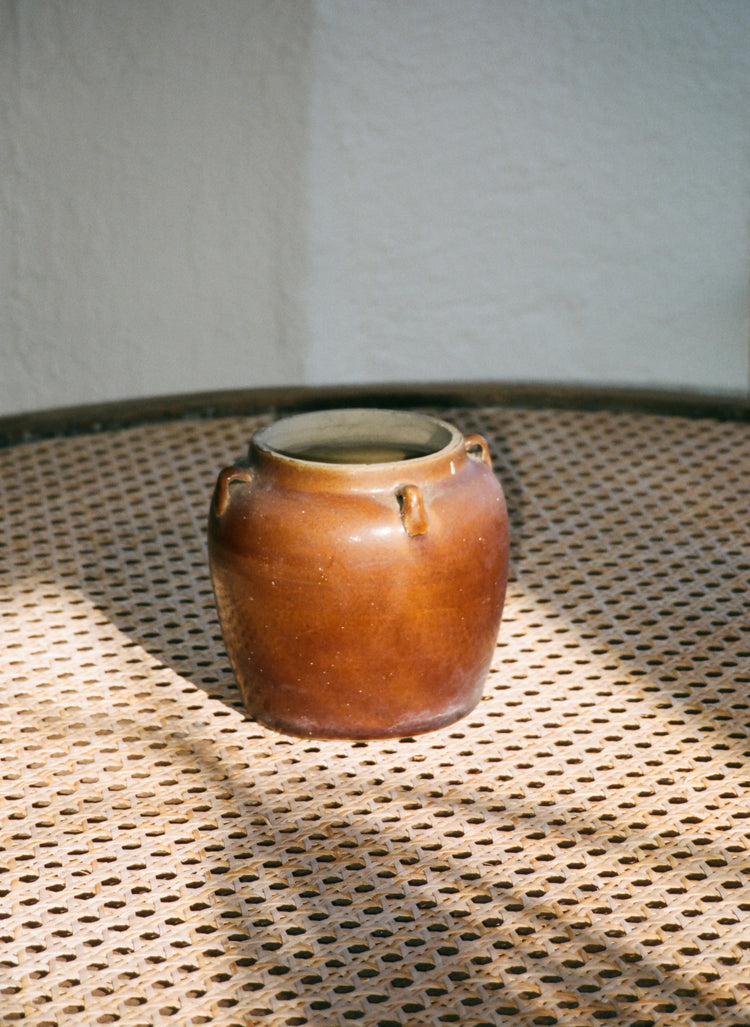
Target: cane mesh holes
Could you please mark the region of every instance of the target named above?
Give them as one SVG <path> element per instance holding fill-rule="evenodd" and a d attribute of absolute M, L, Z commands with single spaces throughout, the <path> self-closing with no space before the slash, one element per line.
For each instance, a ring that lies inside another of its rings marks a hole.
<path fill-rule="evenodd" d="M 750 618 L 748 614 L 750 436 L 748 426 L 646 416 L 491 409 L 435 411 L 464 430 L 486 434 L 513 514 L 513 572 L 505 617 L 485 697 L 473 714 L 452 728 L 414 739 L 364 743 L 304 742 L 273 734 L 245 719 L 222 648 L 207 571 L 203 529 L 217 469 L 240 456 L 260 418 L 176 423 L 22 445 L 0 452 L 4 535 L 0 608 L 0 1023 L 46 1025 L 290 1025 L 369 1024 L 670 1025 L 750 1023 L 748 902 Z"/>

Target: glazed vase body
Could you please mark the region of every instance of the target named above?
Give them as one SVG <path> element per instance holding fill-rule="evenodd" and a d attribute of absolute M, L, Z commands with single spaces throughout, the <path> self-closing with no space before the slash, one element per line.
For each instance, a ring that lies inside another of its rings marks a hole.
<path fill-rule="evenodd" d="M 502 490 L 491 469 L 486 443 L 480 436 L 464 437 L 453 427 L 422 415 L 391 411 L 347 410 L 304 414 L 281 421 L 254 435 L 247 465 L 227 468 L 220 473 L 209 515 L 209 556 L 217 607 L 227 651 L 248 712 L 265 725 L 296 736 L 363 738 L 412 735 L 458 720 L 479 702 L 495 646 L 505 597 L 508 563 L 508 518 Z"/>

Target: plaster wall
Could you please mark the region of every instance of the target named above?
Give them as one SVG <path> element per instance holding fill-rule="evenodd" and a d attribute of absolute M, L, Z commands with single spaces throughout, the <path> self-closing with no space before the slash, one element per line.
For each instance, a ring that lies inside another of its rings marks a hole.
<path fill-rule="evenodd" d="M 500 378 L 747 389 L 750 333 L 750 5 L 717 3 L 489 0 L 349 3 L 344 0 L 164 0 L 125 4 L 111 0 L 0 0 L 0 413 L 157 393 L 275 384 Z"/>
<path fill-rule="evenodd" d="M 137 396 L 300 380 L 303 376 L 307 117 L 310 73 L 308 36 L 314 12 L 310 4 L 185 0 L 127 3 L 116 0 L 0 0 L 0 221 L 3 287 L 0 299 L 0 412 Z"/>
<path fill-rule="evenodd" d="M 315 72 L 311 110 L 311 288 L 306 376 L 314 380 L 454 378 L 542 379 L 729 388 L 747 387 L 750 291 L 750 5 L 682 2 L 527 2 L 523 0 L 352 5 L 337 0 L 319 2 L 313 34 Z"/>

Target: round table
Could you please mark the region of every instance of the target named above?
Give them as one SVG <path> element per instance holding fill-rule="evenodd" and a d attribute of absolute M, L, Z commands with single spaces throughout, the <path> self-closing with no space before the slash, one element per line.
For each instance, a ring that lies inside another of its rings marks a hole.
<path fill-rule="evenodd" d="M 245 717 L 223 648 L 207 568 L 204 524 L 216 472 L 244 452 L 251 433 L 277 411 L 161 418 L 19 441 L 0 450 L 3 551 L 0 563 L 0 1024 L 70 1025 L 373 1025 L 651 1025 L 750 1025 L 750 526 L 750 425 L 741 419 L 528 403 L 420 404 L 463 429 L 486 435 L 512 516 L 512 570 L 506 609 L 484 698 L 463 722 L 424 736 L 364 742 L 302 740 L 273 733 Z"/>

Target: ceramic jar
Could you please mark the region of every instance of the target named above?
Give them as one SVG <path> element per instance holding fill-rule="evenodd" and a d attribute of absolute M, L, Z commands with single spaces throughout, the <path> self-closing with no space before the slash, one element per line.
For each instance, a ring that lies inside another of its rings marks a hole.
<path fill-rule="evenodd" d="M 493 473 L 487 443 L 480 435 L 465 436 L 445 422 L 413 412 L 350 409 L 307 413 L 285 418 L 254 434 L 247 463 L 220 471 L 209 516 L 209 555 L 216 602 L 228 655 L 248 712 L 267 726 L 298 736 L 364 738 L 411 735 L 449 724 L 469 712 L 480 699 L 496 642 L 504 602 L 508 564 L 508 517 L 501 487 Z"/>

